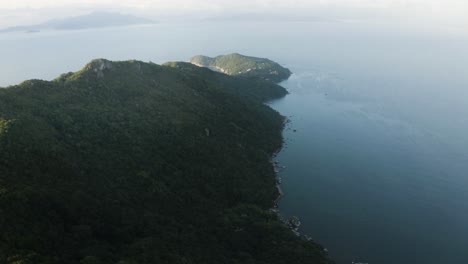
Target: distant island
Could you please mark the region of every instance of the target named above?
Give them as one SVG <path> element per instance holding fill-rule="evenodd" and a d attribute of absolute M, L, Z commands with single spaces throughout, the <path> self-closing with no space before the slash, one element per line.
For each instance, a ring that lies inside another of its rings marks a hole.
<path fill-rule="evenodd" d="M 149 19 L 117 13 L 98 11 L 100 12 L 94 12 L 86 15 L 50 20 L 40 24 L 24 26 L 18 26 L 0 29 L 0 33 L 9 32 L 16 32 L 21 31 L 30 33 L 34 33 L 43 30 L 75 30 L 97 28 L 114 27 L 118 27 L 134 25 L 153 24 L 157 22 Z"/>
<path fill-rule="evenodd" d="M 51 81 L 31 80 L 0 90 L 0 263 L 71 264 L 100 264 L 175 263 L 328 264 L 332 263 L 323 247 L 291 231 L 291 225 L 281 221 L 273 208 L 278 194 L 272 156 L 281 146 L 284 117 L 266 105 L 265 101 L 286 96 L 286 89 L 274 83 L 257 78 L 241 78 L 224 74 L 183 62 L 170 62 L 160 65 L 138 61 L 112 61 L 96 58 L 78 72 L 66 73 Z"/>
<path fill-rule="evenodd" d="M 202 67 L 207 67 L 224 73 L 230 75 L 236 76 L 260 78 L 261 79 L 278 83 L 287 79 L 291 76 L 292 72 L 288 69 L 283 67 L 277 63 L 265 58 L 259 58 L 242 55 L 237 53 L 227 55 L 223 55 L 213 58 L 201 55 L 190 58 L 190 62 L 195 65 Z"/>

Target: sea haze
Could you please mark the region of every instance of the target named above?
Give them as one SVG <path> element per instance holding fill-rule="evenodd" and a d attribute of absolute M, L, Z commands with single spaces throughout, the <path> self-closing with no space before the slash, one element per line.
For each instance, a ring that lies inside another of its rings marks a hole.
<path fill-rule="evenodd" d="M 162 24 L 148 26 L 64 32 L 48 31 L 33 34 L 11 33 L 0 34 L 0 86 L 12 85 L 31 78 L 52 79 L 64 72 L 78 70 L 93 58 L 105 58 L 113 60 L 137 59 L 159 63 L 176 60 L 186 60 L 197 53 L 212 56 L 234 52 L 273 59 L 290 68 L 295 73 L 284 85 L 291 92 L 286 98 L 270 103 L 273 108 L 292 120 L 284 132 L 286 144 L 278 159 L 286 169 L 280 172 L 284 196 L 279 205 L 284 216 L 299 216 L 302 222 L 301 231 L 324 245 L 338 263 L 364 262 L 384 264 L 405 263 L 411 264 L 468 263 L 468 175 L 468 73 L 468 39 L 466 35 L 382 26 L 374 23 L 326 21 L 310 21 L 281 23 L 220 21 L 216 23 Z"/>
<path fill-rule="evenodd" d="M 94 12 L 92 13 L 80 16 L 69 17 L 60 19 L 54 19 L 38 24 L 26 26 L 17 26 L 0 29 L 0 33 L 11 32 L 17 32 L 36 33 L 42 30 L 75 30 L 97 28 L 118 27 L 134 25 L 153 24 L 157 22 L 147 19 L 118 13 L 104 12 Z"/>

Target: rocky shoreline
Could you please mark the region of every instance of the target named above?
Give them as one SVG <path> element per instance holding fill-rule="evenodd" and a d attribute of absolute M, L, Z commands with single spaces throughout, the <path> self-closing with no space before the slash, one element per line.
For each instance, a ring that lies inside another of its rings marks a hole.
<path fill-rule="evenodd" d="M 285 194 L 281 187 L 282 179 L 279 174 L 282 170 L 286 169 L 286 166 L 280 164 L 280 162 L 276 159 L 278 155 L 285 147 L 286 141 L 283 139 L 281 146 L 273 153 L 270 159 L 270 162 L 273 167 L 275 175 L 276 185 L 277 190 L 278 194 L 274 201 L 273 206 L 270 210 L 271 212 L 275 213 L 278 218 L 278 220 L 294 233 L 297 237 L 315 244 L 321 246 L 324 253 L 328 256 L 328 250 L 319 244 L 312 240 L 310 236 L 303 234 L 299 233 L 299 228 L 301 225 L 300 217 L 294 216 L 287 218 L 281 215 L 278 204 L 281 199 Z M 192 60 L 189 62 L 192 64 L 199 67 L 204 67 L 217 72 L 228 74 L 228 71 L 218 66 L 206 65 L 197 62 Z M 291 123 L 291 119 L 283 115 L 283 123 L 282 132 L 286 130 L 290 130 L 289 124 Z"/>
<path fill-rule="evenodd" d="M 191 64 L 195 65 L 195 66 L 207 68 L 211 70 L 216 72 L 220 72 L 225 74 L 229 74 L 228 73 L 225 69 L 215 66 L 206 66 L 195 62 L 191 62 Z"/>
<path fill-rule="evenodd" d="M 274 152 L 270 160 L 270 162 L 274 169 L 276 180 L 276 187 L 278 191 L 278 195 L 274 202 L 274 206 L 269 210 L 274 213 L 275 213 L 280 221 L 287 227 L 298 237 L 305 240 L 315 244 L 321 246 L 324 254 L 328 255 L 328 249 L 324 247 L 319 243 L 315 241 L 309 236 L 305 234 L 301 234 L 299 231 L 300 226 L 302 224 L 298 216 L 292 216 L 288 218 L 284 217 L 281 213 L 279 209 L 279 202 L 285 194 L 281 187 L 282 179 L 279 174 L 279 173 L 287 168 L 286 166 L 280 164 L 277 158 L 278 154 L 284 149 L 286 143 L 284 139 L 282 145 L 278 150 Z M 283 124 L 283 131 L 289 129 L 288 125 L 292 122 L 288 117 L 284 117 Z"/>
<path fill-rule="evenodd" d="M 278 154 L 283 150 L 284 144 L 287 144 L 283 139 L 283 144 L 272 156 L 270 161 L 274 169 L 276 180 L 276 187 L 278 191 L 278 197 L 275 199 L 273 208 L 270 210 L 277 215 L 279 220 L 289 228 L 295 235 L 304 239 L 308 241 L 312 241 L 312 238 L 306 235 L 304 235 L 299 232 L 299 228 L 301 225 L 300 217 L 294 216 L 287 218 L 281 215 L 278 204 L 281 198 L 285 195 L 281 187 L 282 180 L 279 173 L 288 167 L 281 165 L 279 161 L 276 159 Z M 291 123 L 290 119 L 284 116 L 283 125 L 283 130 Z M 327 252 L 326 248 L 324 251 Z"/>

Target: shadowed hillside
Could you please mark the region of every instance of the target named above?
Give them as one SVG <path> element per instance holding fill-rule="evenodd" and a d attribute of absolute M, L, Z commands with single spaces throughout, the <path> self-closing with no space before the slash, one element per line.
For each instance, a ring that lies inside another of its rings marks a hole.
<path fill-rule="evenodd" d="M 271 154 L 281 146 L 282 116 L 261 102 L 286 95 L 286 91 L 281 87 L 268 82 L 236 78 L 185 63 L 169 63 L 163 66 L 136 61 L 114 62 L 101 59 L 92 62 L 79 72 L 65 74 L 53 81 L 32 80 L 0 90 L 0 263 L 69 263 L 74 264 L 117 263 L 121 264 L 152 263 L 329 263 L 321 247 L 298 238 L 269 211 L 277 195 L 273 169 L 269 161 Z"/>

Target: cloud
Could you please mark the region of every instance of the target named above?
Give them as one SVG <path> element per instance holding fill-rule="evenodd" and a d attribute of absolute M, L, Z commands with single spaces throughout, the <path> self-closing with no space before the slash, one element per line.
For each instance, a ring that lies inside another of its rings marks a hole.
<path fill-rule="evenodd" d="M 21 8 L 50 8 L 79 6 L 83 7 L 100 6 L 111 6 L 122 7 L 145 8 L 172 9 L 178 8 L 199 9 L 220 9 L 253 7 L 254 8 L 281 8 L 285 7 L 292 8 L 338 7 L 373 8 L 396 8 L 422 6 L 438 8 L 443 10 L 452 7 L 468 6 L 465 0 L 239 0 L 235 1 L 229 0 L 14 0 L 16 1 L 0 0 L 0 8 L 8 9 Z"/>

